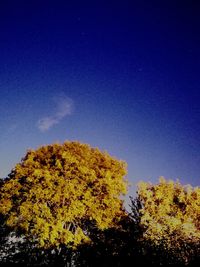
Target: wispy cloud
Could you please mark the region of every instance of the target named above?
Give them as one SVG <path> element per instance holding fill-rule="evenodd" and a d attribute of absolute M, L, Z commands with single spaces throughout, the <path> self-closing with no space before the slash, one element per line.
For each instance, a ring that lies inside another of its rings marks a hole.
<path fill-rule="evenodd" d="M 71 98 L 64 96 L 56 96 L 58 97 L 54 97 L 53 100 L 55 104 L 56 108 L 55 114 L 53 115 L 43 117 L 38 120 L 37 125 L 38 129 L 42 132 L 48 131 L 49 129 L 60 122 L 63 118 L 72 114 L 74 106 L 73 100 Z"/>

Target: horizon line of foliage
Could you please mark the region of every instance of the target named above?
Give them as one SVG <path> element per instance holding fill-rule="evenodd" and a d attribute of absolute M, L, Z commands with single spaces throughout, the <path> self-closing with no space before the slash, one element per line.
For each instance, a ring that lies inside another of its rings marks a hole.
<path fill-rule="evenodd" d="M 1 227 L 0 262 L 5 263 L 13 263 L 27 266 L 42 265 L 52 266 L 59 261 L 61 266 L 132 266 L 130 262 L 151 266 L 182 266 L 199 263 L 200 245 L 200 187 L 182 186 L 180 182 L 168 181 L 162 176 L 156 185 L 145 182 L 139 183 L 136 199 L 131 198 L 131 212 L 125 211 L 123 197 L 127 192 L 128 181 L 126 180 L 127 166 L 126 162 L 112 157 L 106 152 L 102 152 L 97 148 L 93 148 L 86 144 L 68 141 L 61 144 L 54 144 L 40 147 L 36 150 L 29 150 L 20 163 L 16 165 L 6 179 L 0 179 L 0 219 Z M 15 242 L 10 242 L 13 234 Z M 29 255 L 26 261 L 24 255 Z"/>

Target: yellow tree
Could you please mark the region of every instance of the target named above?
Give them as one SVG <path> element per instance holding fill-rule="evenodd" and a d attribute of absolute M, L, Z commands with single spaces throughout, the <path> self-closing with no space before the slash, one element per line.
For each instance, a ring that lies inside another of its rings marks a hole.
<path fill-rule="evenodd" d="M 71 247 L 75 247 L 81 243 L 89 241 L 87 233 L 82 226 L 83 221 L 93 221 L 101 230 L 114 225 L 114 219 L 121 216 L 123 209 L 123 202 L 120 196 L 126 193 L 127 183 L 124 177 L 126 174 L 126 162 L 111 157 L 107 152 L 102 152 L 96 148 L 92 148 L 88 145 L 77 142 L 66 142 L 63 144 L 56 144 L 43 146 L 36 150 L 30 150 L 22 160 L 21 163 L 17 164 L 8 177 L 1 186 L 0 191 L 0 212 L 5 218 L 7 225 L 13 229 L 22 231 L 28 239 L 36 241 L 39 246 L 44 248 L 57 247 L 63 244 Z"/>
<path fill-rule="evenodd" d="M 161 177 L 158 184 L 154 185 L 145 182 L 141 182 L 138 187 L 138 195 L 142 204 L 141 215 L 141 225 L 144 230 L 144 239 L 151 241 L 157 245 L 161 245 L 167 251 L 178 257 L 185 262 L 187 262 L 193 254 L 198 252 L 194 249 L 199 248 L 200 240 L 200 187 L 192 188 L 190 185 L 186 186 L 182 186 L 179 182 L 175 182 L 171 180 L 168 181 Z"/>

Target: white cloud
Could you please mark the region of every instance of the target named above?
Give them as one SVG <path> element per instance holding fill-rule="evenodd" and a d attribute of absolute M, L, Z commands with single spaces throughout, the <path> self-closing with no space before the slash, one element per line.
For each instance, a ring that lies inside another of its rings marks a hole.
<path fill-rule="evenodd" d="M 44 132 L 48 130 L 55 125 L 59 123 L 63 118 L 72 114 L 73 110 L 73 105 L 74 107 L 73 101 L 72 99 L 65 96 L 57 96 L 53 98 L 56 108 L 56 110 L 54 115 L 52 115 L 40 118 L 37 123 L 37 126 L 40 131 Z"/>

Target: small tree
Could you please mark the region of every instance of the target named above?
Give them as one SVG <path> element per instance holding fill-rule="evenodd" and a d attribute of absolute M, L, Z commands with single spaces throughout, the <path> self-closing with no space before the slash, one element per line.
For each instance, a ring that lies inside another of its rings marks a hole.
<path fill-rule="evenodd" d="M 66 142 L 63 144 L 55 144 L 41 147 L 36 150 L 30 150 L 22 160 L 21 163 L 17 164 L 0 188 L 0 212 L 5 218 L 6 225 L 19 232 L 23 233 L 28 240 L 36 242 L 39 247 L 46 248 L 53 248 L 65 245 L 69 247 L 75 247 L 81 243 L 89 241 L 88 233 L 84 229 L 84 221 L 94 221 L 101 230 L 114 225 L 114 218 L 120 218 L 123 211 L 122 207 L 123 203 L 120 196 L 126 193 L 127 184 L 124 178 L 126 171 L 126 166 L 125 162 L 113 158 L 108 153 L 99 151 L 97 148 L 92 148 L 88 145 L 77 142 Z"/>
<path fill-rule="evenodd" d="M 140 210 L 141 216 L 141 227 L 143 227 L 144 235 L 143 234 L 144 240 L 150 241 L 158 248 L 162 248 L 162 251 L 171 256 L 170 259 L 174 259 L 176 261 L 187 263 L 196 255 L 198 255 L 200 248 L 199 246 L 200 242 L 200 187 L 193 188 L 190 186 L 183 187 L 179 182 L 167 181 L 161 176 L 159 183 L 155 185 L 149 183 L 143 182 L 139 184 L 138 194 L 142 207 Z"/>

